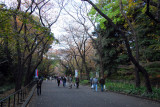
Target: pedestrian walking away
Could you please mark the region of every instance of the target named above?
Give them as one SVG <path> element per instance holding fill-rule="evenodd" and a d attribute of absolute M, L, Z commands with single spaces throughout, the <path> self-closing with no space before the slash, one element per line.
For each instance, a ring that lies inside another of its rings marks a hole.
<path fill-rule="evenodd" d="M 79 78 L 77 76 L 76 81 L 76 88 L 79 88 Z"/>
<path fill-rule="evenodd" d="M 91 76 L 90 81 L 91 89 L 95 88 L 94 87 L 92 83 L 93 83 L 93 78 Z"/>
<path fill-rule="evenodd" d="M 69 78 L 69 88 L 72 88 L 72 77 L 70 73 Z"/>
<path fill-rule="evenodd" d="M 103 77 L 102 76 L 99 82 L 101 86 L 101 90 L 103 93 L 104 89 L 105 81 Z"/>
<path fill-rule="evenodd" d="M 41 95 L 41 91 L 42 79 L 38 79 L 37 82 L 37 94 L 38 96 Z"/>
<path fill-rule="evenodd" d="M 63 83 L 63 87 L 67 86 L 66 85 L 66 77 L 64 75 L 62 79 Z"/>
<path fill-rule="evenodd" d="M 59 76 L 57 79 L 58 88 L 60 86 L 60 82 L 61 78 Z"/>

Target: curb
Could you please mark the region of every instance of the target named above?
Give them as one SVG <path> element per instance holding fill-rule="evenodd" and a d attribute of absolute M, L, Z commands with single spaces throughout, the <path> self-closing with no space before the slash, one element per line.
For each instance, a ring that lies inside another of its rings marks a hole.
<path fill-rule="evenodd" d="M 29 95 L 25 101 L 22 105 L 21 107 L 26 107 L 33 95 L 36 88 L 36 85 L 34 85 L 34 86 L 29 94 Z"/>

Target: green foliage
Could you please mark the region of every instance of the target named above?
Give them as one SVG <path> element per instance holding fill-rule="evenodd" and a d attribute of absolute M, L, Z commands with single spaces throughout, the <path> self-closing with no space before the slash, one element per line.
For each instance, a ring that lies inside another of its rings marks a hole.
<path fill-rule="evenodd" d="M 138 9 L 137 10 L 134 14 L 132 13 L 133 18 L 135 21 L 135 25 L 134 27 L 137 33 L 138 37 L 138 41 L 140 49 L 141 60 L 156 61 L 158 61 L 160 57 L 160 47 L 159 49 L 160 44 L 159 40 L 160 38 L 159 33 L 160 35 L 160 30 L 159 32 L 160 26 L 152 20 L 145 14 L 146 10 L 146 6 L 142 7 Z M 154 18 L 156 15 L 156 11 L 157 11 L 155 7 L 151 6 L 150 7 L 150 12 L 155 15 Z M 139 5 L 141 4 L 137 4 L 137 8 L 138 6 Z M 133 49 L 134 51 L 134 48 Z"/>
<path fill-rule="evenodd" d="M 117 62 L 123 64 L 128 64 L 129 60 L 129 58 L 127 54 L 120 54 L 118 57 Z"/>
<path fill-rule="evenodd" d="M 2 85 L 1 84 L 0 91 L 3 91 L 4 92 L 14 88 L 14 84 L 12 83 L 4 83 L 6 84 Z"/>
<path fill-rule="evenodd" d="M 59 60 L 55 58 L 58 58 L 54 55 L 52 55 L 51 54 L 50 59 L 46 58 L 44 58 L 40 65 L 38 67 L 39 71 L 39 75 L 44 76 L 42 77 L 46 77 L 52 74 L 50 73 L 53 72 L 55 65 L 56 67 L 59 62 Z M 53 58 L 53 59 L 52 60 L 52 58 Z"/>
<path fill-rule="evenodd" d="M 138 42 L 140 49 L 141 60 L 156 61 L 158 61 L 160 58 L 159 49 L 160 51 L 160 35 L 159 37 L 160 31 L 160 26 L 148 17 L 145 12 L 146 12 L 146 5 L 144 5 L 143 1 L 138 1 L 134 2 L 131 0 L 122 0 L 124 12 L 125 12 L 128 18 L 128 19 L 132 24 L 134 28 L 137 33 L 138 37 Z M 100 10 L 110 18 L 112 19 L 114 23 L 118 25 L 119 24 L 123 25 L 124 29 L 125 27 L 126 32 L 130 32 L 131 28 L 128 25 L 127 20 L 124 20 L 124 19 L 121 14 L 119 7 L 119 0 L 115 0 L 114 3 L 108 0 L 106 1 L 100 1 L 95 5 L 98 6 Z M 103 29 L 106 29 L 106 26 L 104 22 L 107 22 L 103 17 L 99 15 L 96 17 L 95 17 L 97 13 L 94 8 L 92 8 L 89 14 L 91 18 L 97 20 L 95 21 L 101 25 L 99 26 Z M 157 14 L 158 8 L 151 5 L 150 6 L 150 12 L 155 16 L 153 17 L 158 17 Z M 131 46 L 133 47 L 132 50 L 135 50 L 135 43 L 133 42 L 131 42 Z M 122 57 L 118 60 L 116 61 L 120 61 Z M 133 37 L 131 37 L 131 41 L 132 41 Z M 132 36 L 132 35 L 133 34 L 129 35 Z M 111 53 L 112 55 L 112 52 Z"/>
<path fill-rule="evenodd" d="M 89 83 L 89 80 L 84 80 L 80 81 L 81 84 L 86 85 Z"/>
<path fill-rule="evenodd" d="M 3 8 L 0 7 L 0 85 L 4 85 L 6 81 L 15 81 L 14 74 L 17 73 L 17 65 L 21 63 L 18 63 L 18 54 L 21 59 L 21 62 L 23 66 L 24 70 L 22 70 L 24 74 L 27 74 L 26 72 L 28 68 L 28 64 L 29 60 L 28 59 L 31 58 L 31 64 L 29 72 L 32 74 L 29 74 L 32 78 L 33 73 L 32 72 L 33 70 L 41 60 L 41 56 L 43 56 L 48 50 L 51 46 L 52 42 L 55 40 L 54 35 L 49 28 L 42 26 L 39 21 L 38 17 L 33 15 L 29 15 L 29 14 L 22 11 L 18 11 L 13 9 L 9 9 Z M 15 25 L 13 17 L 16 13 L 17 28 L 19 29 L 15 32 Z M 20 48 L 18 52 L 17 50 L 18 46 L 16 45 L 18 44 Z M 26 25 L 27 28 L 25 32 L 24 27 Z M 20 29 L 22 25 L 22 31 L 18 32 Z M 5 63 L 1 63 L 1 62 L 6 61 Z M 28 58 L 27 60 L 24 59 Z M 30 55 L 29 56 L 29 57 L 26 56 Z"/>
<path fill-rule="evenodd" d="M 100 2 L 96 4 L 102 12 L 108 16 L 108 17 L 112 19 L 115 24 L 120 24 L 124 22 L 124 19 L 120 13 L 119 2 L 119 0 L 116 0 L 113 2 L 106 1 L 102 3 L 104 4 L 101 4 Z M 98 14 L 97 18 L 96 16 L 95 18 L 95 14 L 97 14 L 97 13 L 94 8 L 92 8 L 89 14 L 92 20 L 96 20 L 97 23 L 99 23 L 101 28 L 104 29 L 106 28 L 104 22 L 108 21 L 100 15 Z M 127 4 L 127 0 L 122 0 L 124 4 Z"/>
<path fill-rule="evenodd" d="M 105 28 L 107 29 L 101 29 L 100 27 L 99 31 L 96 32 L 99 33 L 99 37 L 98 35 L 96 42 L 97 40 L 97 43 L 100 43 L 99 49 L 100 47 L 103 51 L 102 50 L 102 55 L 103 59 L 102 60 L 104 64 L 103 67 L 104 65 L 104 70 L 108 72 L 108 76 L 117 71 L 117 68 L 120 63 L 121 65 L 123 60 L 124 61 L 126 57 L 127 60 L 127 56 L 122 54 L 123 50 L 121 47 L 122 43 L 122 40 L 120 36 L 116 30 L 111 26 L 107 23 L 105 21 Z M 97 61 L 98 65 L 100 62 L 101 61 Z M 119 59 L 120 54 L 121 56 Z"/>
<path fill-rule="evenodd" d="M 129 83 L 117 82 L 119 81 L 115 82 L 112 82 L 108 80 L 107 79 L 105 86 L 106 84 L 106 89 L 110 91 L 112 91 L 124 93 L 133 95 L 137 95 L 139 96 L 148 98 L 153 99 L 160 100 L 160 89 L 158 88 L 153 88 L 153 92 L 151 93 L 146 93 L 146 88 L 141 86 L 140 88 L 136 88 L 134 85 L 134 84 Z"/>
<path fill-rule="evenodd" d="M 160 75 L 160 62 L 158 60 L 157 62 L 153 62 L 146 65 L 145 66 L 146 71 L 147 70 L 149 74 L 152 78 L 153 79 L 159 78 L 156 76 Z"/>
<path fill-rule="evenodd" d="M 145 67 L 149 68 L 159 68 L 160 66 L 160 62 L 158 60 L 157 62 L 153 62 Z"/>

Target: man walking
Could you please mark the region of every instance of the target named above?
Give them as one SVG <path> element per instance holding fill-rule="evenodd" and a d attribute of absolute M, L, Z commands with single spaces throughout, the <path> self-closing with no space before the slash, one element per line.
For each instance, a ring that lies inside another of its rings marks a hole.
<path fill-rule="evenodd" d="M 93 78 L 93 80 L 94 89 L 97 93 L 97 90 L 98 78 L 97 77 Z"/>
<path fill-rule="evenodd" d="M 62 79 L 63 83 L 63 87 L 67 86 L 66 85 L 66 77 L 64 75 Z"/>
<path fill-rule="evenodd" d="M 76 81 L 76 88 L 79 88 L 79 78 L 77 76 Z"/>
<path fill-rule="evenodd" d="M 102 76 L 99 82 L 101 86 L 101 90 L 103 93 L 105 81 L 103 77 Z"/>
<path fill-rule="evenodd" d="M 41 91 L 42 79 L 38 79 L 37 82 L 37 94 L 38 96 L 41 95 Z"/>
<path fill-rule="evenodd" d="M 70 73 L 69 78 L 69 88 L 72 88 L 72 77 Z"/>

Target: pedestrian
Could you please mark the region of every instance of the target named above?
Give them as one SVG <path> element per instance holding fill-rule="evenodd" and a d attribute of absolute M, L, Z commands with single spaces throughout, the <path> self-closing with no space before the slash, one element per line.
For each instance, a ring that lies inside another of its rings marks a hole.
<path fill-rule="evenodd" d="M 64 75 L 62 80 L 63 82 L 63 87 L 67 86 L 66 85 L 66 77 Z"/>
<path fill-rule="evenodd" d="M 42 81 L 43 80 L 39 79 L 37 81 L 37 94 L 38 96 L 41 95 L 41 89 Z"/>
<path fill-rule="evenodd" d="M 94 90 L 97 91 L 98 79 L 96 76 L 94 79 L 93 77 L 93 82 L 92 82 L 94 86 Z"/>
<path fill-rule="evenodd" d="M 79 78 L 77 76 L 76 81 L 76 88 L 79 88 Z"/>
<path fill-rule="evenodd" d="M 57 77 L 57 82 L 59 88 L 60 85 L 60 79 L 61 81 L 60 77 Z"/>
<path fill-rule="evenodd" d="M 99 82 L 101 86 L 101 90 L 103 93 L 105 82 L 105 81 L 103 77 L 102 76 Z"/>
<path fill-rule="evenodd" d="M 91 76 L 90 80 L 91 90 L 93 87 L 93 83 L 92 85 L 93 78 Z"/>
<path fill-rule="evenodd" d="M 72 77 L 70 73 L 69 78 L 69 88 L 72 88 Z"/>

